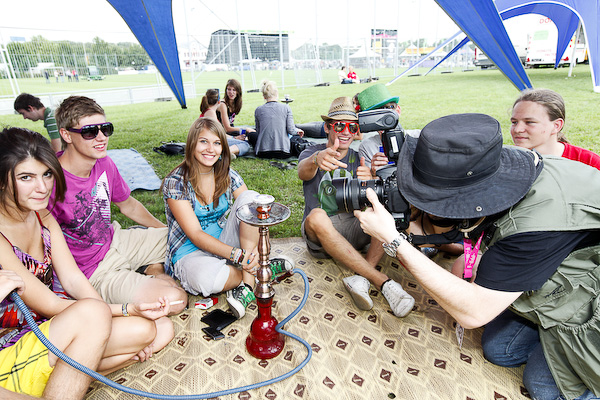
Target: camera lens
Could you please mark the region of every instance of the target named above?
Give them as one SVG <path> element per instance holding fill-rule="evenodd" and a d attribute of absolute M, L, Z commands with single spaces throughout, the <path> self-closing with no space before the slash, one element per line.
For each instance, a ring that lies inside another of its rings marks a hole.
<path fill-rule="evenodd" d="M 336 203 L 339 211 L 349 213 L 371 205 L 367 198 L 366 191 L 368 188 L 372 188 L 375 192 L 380 200 L 382 200 L 384 195 L 383 186 L 382 182 L 379 180 L 373 180 L 363 181 L 356 179 L 351 179 L 349 176 L 344 178 L 337 178 L 332 180 L 332 184 L 336 191 L 335 196 Z"/>

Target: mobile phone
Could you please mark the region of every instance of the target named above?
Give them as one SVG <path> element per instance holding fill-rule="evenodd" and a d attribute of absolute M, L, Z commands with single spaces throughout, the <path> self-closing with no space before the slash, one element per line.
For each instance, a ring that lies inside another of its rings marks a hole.
<path fill-rule="evenodd" d="M 203 317 L 202 316 L 201 321 L 205 323 L 211 327 L 219 331 L 223 329 L 235 321 L 236 321 L 236 317 L 232 314 L 228 313 L 221 309 L 215 309 Z"/>
<path fill-rule="evenodd" d="M 219 330 L 211 326 L 203 328 L 201 330 L 214 340 L 217 340 L 222 339 L 225 337 L 223 333 Z"/>

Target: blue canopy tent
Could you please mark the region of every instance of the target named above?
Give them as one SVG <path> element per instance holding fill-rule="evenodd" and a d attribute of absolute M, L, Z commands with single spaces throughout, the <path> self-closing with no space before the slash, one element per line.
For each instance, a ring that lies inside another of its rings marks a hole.
<path fill-rule="evenodd" d="M 172 0 L 107 0 L 122 17 L 154 63 L 176 97 L 182 108 L 186 108 L 186 104 L 182 78 L 172 16 Z"/>
<path fill-rule="evenodd" d="M 513 45 L 506 31 L 494 2 L 490 0 L 474 0 L 466 1 L 444 0 L 435 0 L 459 27 L 496 65 L 513 84 L 520 90 L 532 87 Z"/>
<path fill-rule="evenodd" d="M 556 67 L 561 57 L 568 45 L 581 20 L 586 35 L 591 72 L 595 92 L 600 92 L 600 40 L 598 28 L 598 22 L 600 18 L 600 0 L 497 0 L 495 4 L 502 20 L 529 13 L 533 13 L 543 15 L 551 19 L 558 28 L 557 56 Z M 518 87 L 518 82 L 513 81 L 508 73 L 519 68 L 520 61 L 511 59 L 511 66 L 509 70 L 504 70 L 505 66 L 499 65 L 494 58 L 487 53 L 498 49 L 494 38 L 490 39 L 476 32 L 487 25 L 486 15 L 487 9 L 482 8 L 478 14 L 470 14 L 476 17 L 470 21 L 466 19 L 465 23 L 470 24 L 470 31 L 474 31 L 473 36 L 478 38 L 474 41 L 469 32 L 465 32 L 507 76 Z M 480 7 L 479 3 L 491 3 L 491 0 L 474 0 L 468 4 L 464 2 L 454 2 L 446 0 L 435 0 L 457 24 L 465 31 L 455 18 L 455 14 L 462 12 L 461 7 L 471 8 Z M 512 43 L 508 52 L 514 51 Z M 463 46 L 466 42 L 462 42 L 457 46 Z M 448 7 L 447 3 L 451 3 L 452 7 Z M 503 25 L 501 30 L 505 33 Z"/>

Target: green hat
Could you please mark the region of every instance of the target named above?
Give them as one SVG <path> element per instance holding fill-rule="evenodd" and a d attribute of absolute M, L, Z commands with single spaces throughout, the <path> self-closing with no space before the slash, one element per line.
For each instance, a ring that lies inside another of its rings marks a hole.
<path fill-rule="evenodd" d="M 399 103 L 399 96 L 392 96 L 386 86 L 382 84 L 376 84 L 371 86 L 359 93 L 358 98 L 359 103 L 362 111 L 365 111 L 379 108 L 383 106 L 388 103 L 392 102 Z"/>

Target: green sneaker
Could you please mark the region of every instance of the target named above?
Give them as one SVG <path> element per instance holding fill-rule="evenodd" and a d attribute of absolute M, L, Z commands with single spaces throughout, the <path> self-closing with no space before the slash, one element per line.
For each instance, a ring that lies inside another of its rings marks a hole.
<path fill-rule="evenodd" d="M 293 260 L 285 256 L 281 256 L 279 257 L 270 259 L 270 267 L 272 274 L 272 280 L 276 279 L 277 276 L 283 274 L 290 272 L 295 266 L 295 264 Z"/>
<path fill-rule="evenodd" d="M 237 319 L 242 318 L 245 314 L 245 310 L 250 303 L 255 300 L 255 296 L 251 289 L 250 289 L 243 283 L 237 287 L 231 290 L 227 291 L 226 299 L 228 303 L 230 308 Z"/>

